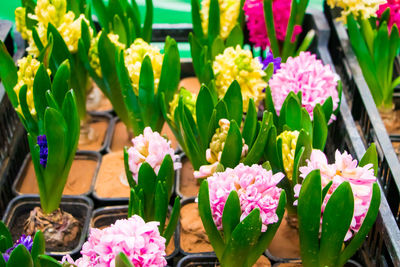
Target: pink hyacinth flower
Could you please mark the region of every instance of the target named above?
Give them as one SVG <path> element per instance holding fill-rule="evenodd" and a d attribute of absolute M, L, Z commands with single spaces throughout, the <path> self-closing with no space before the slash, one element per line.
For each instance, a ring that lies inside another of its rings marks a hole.
<path fill-rule="evenodd" d="M 302 93 L 302 105 L 308 112 L 313 119 L 313 110 L 316 104 L 323 104 L 328 97 L 332 97 L 333 103 L 333 110 L 337 109 L 339 102 L 339 97 L 337 87 L 339 76 L 335 73 L 334 73 L 329 65 L 323 65 L 321 60 L 316 59 L 316 56 L 308 52 L 301 52 L 299 56 L 295 57 L 289 57 L 286 63 L 282 63 L 280 69 L 274 74 L 269 82 L 269 84 L 276 111 L 279 114 L 283 104 L 288 95 L 292 90 L 296 95 L 300 90 Z M 335 119 L 335 115 L 332 115 L 331 120 Z"/>
<path fill-rule="evenodd" d="M 389 0 L 385 3 L 380 5 L 379 8 L 376 13 L 379 19 L 388 7 L 389 9 L 390 7 L 390 12 L 388 24 L 389 31 L 391 31 L 392 28 L 395 23 L 398 28 L 400 25 L 400 1 L 398 0 Z"/>
<path fill-rule="evenodd" d="M 174 150 L 171 146 L 171 142 L 167 140 L 163 137 L 157 132 L 153 132 L 149 126 L 144 129 L 144 133 L 132 139 L 133 146 L 128 149 L 129 159 L 129 168 L 132 173 L 134 179 L 137 184 L 138 180 L 138 174 L 140 167 L 143 162 L 147 162 L 154 170 L 156 174 L 157 174 L 166 155 L 169 154 L 173 161 L 177 160 L 179 156 L 175 154 Z M 181 163 L 174 162 L 174 169 L 176 170 L 181 168 Z"/>
<path fill-rule="evenodd" d="M 239 197 L 242 214 L 240 219 L 243 220 L 252 211 L 257 208 L 260 210 L 260 215 L 262 223 L 262 231 L 265 232 L 269 224 L 277 223 L 278 219 L 276 212 L 279 202 L 280 195 L 282 190 L 276 186 L 284 177 L 283 173 L 272 174 L 272 171 L 265 170 L 262 166 L 258 165 L 247 166 L 241 163 L 233 169 L 228 168 L 223 172 L 215 173 L 207 179 L 209 187 L 209 192 L 211 209 L 214 221 L 218 229 L 222 231 L 222 217 L 224 206 L 229 195 L 232 190 L 236 190 Z"/>
<path fill-rule="evenodd" d="M 263 49 L 270 45 L 266 28 L 264 12 L 263 5 L 263 0 L 246 0 L 243 8 L 246 16 L 247 25 L 249 32 L 249 39 L 256 47 L 260 47 Z M 284 41 L 286 37 L 286 33 L 290 15 L 291 9 L 291 0 L 273 0 L 272 7 L 276 37 L 279 41 Z M 300 25 L 295 25 L 292 37 L 290 42 L 294 42 L 297 35 L 301 33 L 302 29 Z"/>

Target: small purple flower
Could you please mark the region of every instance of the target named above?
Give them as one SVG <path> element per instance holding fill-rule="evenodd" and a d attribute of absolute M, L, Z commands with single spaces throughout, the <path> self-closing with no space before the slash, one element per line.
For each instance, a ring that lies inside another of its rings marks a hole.
<path fill-rule="evenodd" d="M 7 263 L 12 252 L 17 246 L 21 244 L 26 247 L 26 248 L 30 253 L 33 245 L 33 242 L 32 237 L 28 235 L 29 236 L 22 235 L 15 243 L 13 246 L 6 250 L 6 252 L 2 254 L 2 255 L 4 259 Z"/>
<path fill-rule="evenodd" d="M 278 69 L 280 69 L 281 62 L 281 58 L 280 57 L 274 58 L 272 52 L 269 51 L 271 50 L 267 50 L 265 59 L 260 58 L 260 62 L 261 62 L 263 66 L 263 70 L 265 70 L 271 62 L 274 66 L 274 75 Z"/>
<path fill-rule="evenodd" d="M 46 135 L 39 135 L 37 138 L 37 144 L 39 145 L 40 151 L 40 164 L 45 168 L 47 164 L 48 152 L 47 140 Z"/>

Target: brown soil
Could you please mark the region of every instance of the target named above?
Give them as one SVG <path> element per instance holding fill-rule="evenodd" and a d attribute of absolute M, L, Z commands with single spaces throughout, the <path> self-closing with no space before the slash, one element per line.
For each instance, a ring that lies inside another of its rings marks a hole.
<path fill-rule="evenodd" d="M 391 134 L 400 134 L 400 110 L 394 110 L 391 112 L 380 112 L 381 117 L 384 124 L 388 133 Z"/>
<path fill-rule="evenodd" d="M 132 142 L 129 138 L 127 129 L 124 123 L 120 121 L 116 123 L 111 142 L 110 150 L 115 151 L 123 150 L 124 146 L 132 146 Z M 175 137 L 167 124 L 164 124 L 161 134 L 162 135 L 166 136 L 170 141 L 171 139 L 171 144 L 172 148 L 176 149 L 178 147 L 178 143 Z M 119 137 L 117 138 L 114 137 Z"/>
<path fill-rule="evenodd" d="M 108 111 L 113 109 L 112 105 L 108 98 L 102 93 L 101 89 L 99 89 L 97 85 L 93 81 L 93 89 L 88 96 L 87 101 L 87 110 L 90 111 L 94 111 L 101 112 Z"/>
<path fill-rule="evenodd" d="M 124 167 L 123 151 L 119 151 L 117 152 L 112 152 L 103 156 L 101 165 L 98 173 L 98 177 L 96 181 L 95 187 L 95 191 L 99 197 L 106 198 L 117 198 L 124 197 L 129 198 L 130 192 L 129 186 L 122 184 L 120 180 L 120 176 L 123 175 L 123 179 L 126 179 Z"/>
<path fill-rule="evenodd" d="M 271 263 L 268 258 L 263 255 L 262 255 L 253 266 L 254 267 L 270 267 L 271 265 Z"/>
<path fill-rule="evenodd" d="M 87 193 L 90 189 L 92 182 L 93 177 L 98 163 L 94 160 L 87 159 L 84 155 L 77 155 L 74 160 L 63 192 L 64 195 L 78 195 Z M 16 187 L 16 191 L 23 194 L 38 194 L 39 192 L 35 173 L 33 164 L 30 159 L 20 181 Z"/>
<path fill-rule="evenodd" d="M 178 89 L 179 88 L 183 87 L 193 93 L 198 94 L 201 86 L 199 81 L 197 77 L 186 77 L 188 78 L 184 78 L 180 81 Z"/>
<path fill-rule="evenodd" d="M 275 257 L 288 259 L 289 258 L 293 259 L 294 258 L 300 258 L 300 246 L 299 239 L 298 230 L 289 226 L 285 218 L 281 221 L 281 224 L 276 233 L 268 249 L 271 255 Z"/>
<path fill-rule="evenodd" d="M 97 137 L 94 141 L 86 144 L 79 144 L 78 149 L 79 150 L 87 150 L 96 151 L 100 150 L 104 142 L 106 132 L 107 132 L 108 125 L 108 121 L 104 120 L 97 120 L 97 118 L 96 117 L 95 121 L 90 123 L 90 127 L 93 128 L 94 132 L 96 133 Z"/>
<path fill-rule="evenodd" d="M 392 142 L 393 147 L 395 151 L 395 152 L 397 155 L 400 161 L 400 142 Z"/>
<path fill-rule="evenodd" d="M 276 267 L 301 267 L 303 266 L 302 263 L 298 262 L 299 263 L 294 262 L 290 262 L 292 263 L 281 263 L 276 265 Z M 343 266 L 346 267 L 354 267 L 355 265 L 351 263 L 347 263 Z"/>
<path fill-rule="evenodd" d="M 192 165 L 188 158 L 186 157 L 182 159 L 182 168 L 180 174 L 179 189 L 182 196 L 187 198 L 190 197 L 194 197 L 198 195 L 200 185 L 198 179 L 194 178 L 193 174 L 194 170 Z"/>
<path fill-rule="evenodd" d="M 181 208 L 180 219 L 181 224 L 180 241 L 180 245 L 183 251 L 191 253 L 211 252 L 213 249 L 209 241 L 201 220 L 198 210 L 198 203 L 190 203 L 185 205 Z"/>

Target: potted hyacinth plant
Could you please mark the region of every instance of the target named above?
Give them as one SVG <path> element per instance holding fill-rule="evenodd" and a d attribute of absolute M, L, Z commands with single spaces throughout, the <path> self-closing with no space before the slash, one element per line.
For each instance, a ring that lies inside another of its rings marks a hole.
<path fill-rule="evenodd" d="M 19 69 L 14 65 L 13 60 L 6 51 L 4 44 L 0 42 L 0 76 L 9 98 L 27 132 L 29 147 L 39 189 L 40 207 L 35 207 L 26 218 L 23 229 L 17 229 L 27 235 L 33 235 L 38 231 L 43 232 L 46 243 L 50 249 L 54 249 L 78 238 L 82 227 L 80 222 L 71 214 L 60 209 L 60 204 L 62 195 L 77 147 L 79 138 L 79 116 L 74 92 L 70 90 L 68 80 L 70 76 L 69 62 L 66 61 L 60 65 L 52 81 L 49 74 L 50 70 L 46 69 L 45 65 L 30 55 L 18 61 Z M 49 39 L 51 45 L 52 40 L 51 35 Z"/>
<path fill-rule="evenodd" d="M 159 232 L 166 240 L 166 244 L 168 244 L 176 228 L 178 222 L 180 210 L 180 198 L 176 196 L 171 212 L 168 208 L 173 191 L 175 176 L 175 170 L 181 168 L 181 163 L 175 162 L 178 157 L 171 148 L 170 143 L 157 132 L 153 132 L 150 127 L 145 127 L 144 133 L 132 139 L 133 146 L 128 149 L 125 146 L 124 153 L 125 169 L 126 175 L 130 188 L 130 197 L 128 209 L 128 218 L 136 214 L 143 218 L 146 222 L 153 221 L 159 222 Z M 167 217 L 169 219 L 166 227 Z"/>
<path fill-rule="evenodd" d="M 215 57 L 229 47 L 243 46 L 244 37 L 243 34 L 243 25 L 244 17 L 243 8 L 244 0 L 237 1 L 217 0 L 202 0 L 200 5 L 199 0 L 191 0 L 192 12 L 193 33 L 189 33 L 189 41 L 191 48 L 191 53 L 193 61 L 193 65 L 196 75 L 201 83 L 209 85 L 214 76 L 212 69 L 212 65 Z"/>
<path fill-rule="evenodd" d="M 373 143 L 358 164 L 347 152 L 342 153 L 336 151 L 334 164 L 329 164 L 325 155 L 320 150 L 314 150 L 307 165 L 301 168 L 301 176 L 305 178 L 303 184 L 297 188 L 299 229 L 300 238 L 301 256 L 303 266 L 343 266 L 356 252 L 360 248 L 376 219 L 380 204 L 380 190 L 376 178 L 378 167 L 377 152 Z"/>
<path fill-rule="evenodd" d="M 166 266 L 167 262 L 165 259 L 165 239 L 160 234 L 158 228 L 160 222 L 145 222 L 139 215 L 134 215 L 127 219 L 122 219 L 117 221 L 109 227 L 102 229 L 91 228 L 88 240 L 83 246 L 81 253 L 82 257 L 75 261 L 68 255 L 63 258 L 62 263 L 54 266 L 72 267 L 95 266 L 114 266 L 118 267 L 141 266 Z"/>
<path fill-rule="evenodd" d="M 242 163 L 232 169 L 228 168 L 224 171 L 215 173 L 202 182 L 198 196 L 200 216 L 209 239 L 221 266 L 253 266 L 268 246 L 277 230 L 283 217 L 286 198 L 285 191 L 276 186 L 284 176 L 281 172 L 275 174 L 259 165 L 246 166 Z"/>
<path fill-rule="evenodd" d="M 70 72 L 69 87 L 74 90 L 77 103 L 79 117 L 81 122 L 81 136 L 79 142 L 81 146 L 87 145 L 93 143 L 97 140 L 99 133 L 96 133 L 90 125 L 90 117 L 86 111 L 86 104 L 87 96 L 92 87 L 89 75 L 80 59 L 79 54 L 82 53 L 88 54 L 88 50 L 82 50 L 83 47 L 89 47 L 93 33 L 91 17 L 91 10 L 84 0 L 79 2 L 74 1 L 58 0 L 59 1 L 40 0 L 36 1 L 22 1 L 23 6 L 19 7 L 15 10 L 16 22 L 16 26 L 21 35 L 29 44 L 28 48 L 26 49 L 29 54 L 39 59 L 48 61 L 48 67 L 53 75 L 63 62 L 68 59 L 70 63 Z M 53 43 L 52 51 L 49 58 L 42 58 L 49 46 L 49 36 L 52 35 Z M 80 42 L 86 44 L 86 46 L 78 45 Z"/>

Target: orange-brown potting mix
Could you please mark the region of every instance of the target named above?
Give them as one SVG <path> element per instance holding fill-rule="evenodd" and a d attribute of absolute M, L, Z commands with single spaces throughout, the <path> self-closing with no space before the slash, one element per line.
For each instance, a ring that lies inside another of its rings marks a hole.
<path fill-rule="evenodd" d="M 193 93 L 198 94 L 199 91 L 201 86 L 199 81 L 197 77 L 188 77 L 182 79 L 179 84 L 179 88 L 183 87 L 189 91 Z"/>
<path fill-rule="evenodd" d="M 124 165 L 123 153 L 121 150 L 116 152 L 112 152 L 103 156 L 101 165 L 99 171 L 95 186 L 95 191 L 98 196 L 104 198 L 117 198 L 124 197 L 128 198 L 130 194 L 130 190 L 129 185 L 126 185 L 121 182 L 120 177 L 126 180 Z"/>
<path fill-rule="evenodd" d="M 132 143 L 130 138 L 126 127 L 125 124 L 120 121 L 116 123 L 113 135 L 112 137 L 110 149 L 113 151 L 123 150 L 124 146 L 132 146 Z M 176 139 L 172 132 L 167 124 L 164 124 L 163 129 L 162 127 L 161 135 L 163 135 L 167 137 L 171 142 L 171 147 L 175 149 L 179 146 Z"/>
<path fill-rule="evenodd" d="M 281 224 L 276 233 L 268 249 L 272 256 L 283 258 L 300 258 L 300 247 L 298 230 L 289 226 L 285 218 L 283 218 Z"/>
<path fill-rule="evenodd" d="M 400 134 L 400 110 L 393 110 L 390 112 L 380 112 L 381 117 L 384 124 L 388 133 L 391 134 Z"/>
<path fill-rule="evenodd" d="M 68 195 L 78 195 L 86 193 L 90 190 L 90 188 L 97 165 L 97 161 L 89 159 L 85 156 L 81 155 L 77 155 L 74 160 L 68 177 L 66 185 L 64 189 L 63 194 Z M 38 194 L 39 190 L 37 185 L 36 176 L 34 171 L 34 167 L 32 161 L 30 160 L 22 176 L 22 178 L 19 184 L 17 184 L 16 190 L 23 194 Z"/>
<path fill-rule="evenodd" d="M 190 203 L 185 205 L 181 208 L 180 217 L 181 228 L 180 237 L 180 245 L 183 251 L 191 253 L 209 252 L 214 251 L 209 241 L 201 220 L 198 210 L 198 203 Z"/>
<path fill-rule="evenodd" d="M 179 188 L 181 194 L 185 197 L 196 197 L 199 191 L 199 183 L 198 179 L 194 178 L 193 174 L 194 170 L 192 165 L 188 158 L 184 157 L 182 160 L 182 165 L 181 174 L 179 178 L 180 179 Z"/>
<path fill-rule="evenodd" d="M 94 131 L 97 137 L 96 139 L 89 143 L 85 144 L 79 144 L 78 149 L 79 150 L 87 150 L 96 151 L 100 150 L 104 142 L 105 137 L 108 127 L 109 123 L 107 120 L 95 118 L 95 121 L 90 123 L 90 127 L 93 128 Z"/>
<path fill-rule="evenodd" d="M 95 111 L 100 112 L 109 111 L 113 109 L 112 105 L 108 98 L 107 98 L 97 86 L 93 81 L 93 89 L 88 96 L 87 103 L 87 110 L 90 111 Z"/>

